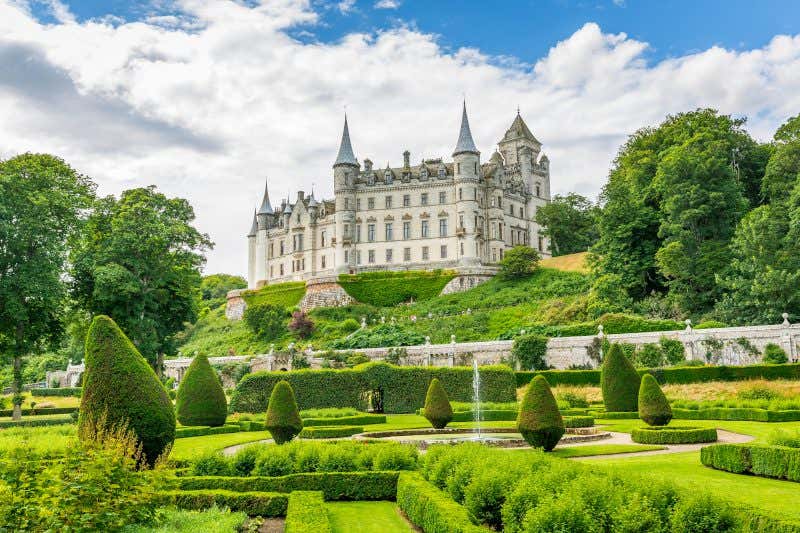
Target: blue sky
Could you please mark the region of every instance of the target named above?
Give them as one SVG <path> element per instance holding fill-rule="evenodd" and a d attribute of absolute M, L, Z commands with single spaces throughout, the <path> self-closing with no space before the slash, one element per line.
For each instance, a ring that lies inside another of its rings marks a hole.
<path fill-rule="evenodd" d="M 587 22 L 596 22 L 608 33 L 624 33 L 635 39 L 649 43 L 648 59 L 654 61 L 701 51 L 713 46 L 742 50 L 762 47 L 777 34 L 795 34 L 800 32 L 800 0 L 584 0 L 454 1 L 396 0 L 398 7 L 391 9 L 375 9 L 376 0 L 357 0 L 347 9 L 338 9 L 350 5 L 350 1 L 338 2 L 313 0 L 321 15 L 320 25 L 302 26 L 292 33 L 302 40 L 336 41 L 349 32 L 372 32 L 401 24 L 410 24 L 424 32 L 438 34 L 442 45 L 449 48 L 472 47 L 494 56 L 512 56 L 524 62 L 533 63 L 557 42 L 567 38 Z M 130 22 L 141 19 L 152 13 L 166 14 L 171 12 L 168 2 L 132 2 L 120 0 L 68 0 L 63 2 L 81 20 L 113 15 Z M 44 21 L 52 18 L 45 3 L 33 4 L 36 13 Z"/>

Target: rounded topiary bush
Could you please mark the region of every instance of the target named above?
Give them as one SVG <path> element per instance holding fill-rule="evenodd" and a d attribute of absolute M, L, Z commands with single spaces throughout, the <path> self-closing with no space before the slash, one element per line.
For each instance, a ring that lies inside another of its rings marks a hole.
<path fill-rule="evenodd" d="M 620 346 L 613 343 L 604 358 L 601 374 L 601 384 L 603 400 L 605 405 L 605 410 L 611 412 L 634 412 L 638 410 L 638 395 L 640 384 L 640 376 L 630 361 L 624 354 Z"/>
<path fill-rule="evenodd" d="M 536 376 L 530 383 L 521 402 L 517 420 L 517 427 L 523 437 L 531 446 L 544 448 L 545 452 L 553 449 L 565 432 L 564 422 L 558 408 L 557 403 L 546 379 L 541 376 Z"/>
<path fill-rule="evenodd" d="M 167 450 L 174 440 L 176 422 L 174 409 L 166 391 L 153 370 L 132 343 L 111 318 L 101 315 L 95 317 L 87 333 L 85 352 L 85 368 L 80 409 L 78 433 L 81 439 L 90 439 L 96 437 L 98 429 L 124 425 L 135 434 L 141 446 L 144 459 L 151 465 Z"/>
<path fill-rule="evenodd" d="M 672 410 L 666 397 L 654 377 L 650 374 L 645 374 L 642 378 L 638 398 L 638 407 L 639 417 L 650 426 L 665 426 L 670 422 L 673 416 Z"/>
<path fill-rule="evenodd" d="M 277 444 L 281 444 L 291 441 L 303 428 L 303 424 L 299 412 L 294 393 L 290 384 L 286 380 L 282 380 L 275 385 L 272 391 L 269 401 L 266 420 L 266 428 L 270 433 Z"/>
<path fill-rule="evenodd" d="M 227 401 L 224 391 L 217 375 L 205 355 L 200 354 L 195 356 L 178 388 L 176 405 L 177 419 L 184 426 L 220 426 L 225 423 L 227 416 Z"/>
<path fill-rule="evenodd" d="M 631 438 L 634 442 L 642 444 L 688 444 L 714 442 L 717 440 L 717 432 L 715 428 L 681 427 L 658 426 L 652 427 L 634 428 L 631 433 Z"/>
<path fill-rule="evenodd" d="M 446 392 L 438 378 L 434 378 L 429 385 L 427 392 L 423 411 L 423 415 L 431 424 L 434 428 L 439 429 L 446 427 L 448 423 L 452 421 L 453 417 L 453 411 Z"/>

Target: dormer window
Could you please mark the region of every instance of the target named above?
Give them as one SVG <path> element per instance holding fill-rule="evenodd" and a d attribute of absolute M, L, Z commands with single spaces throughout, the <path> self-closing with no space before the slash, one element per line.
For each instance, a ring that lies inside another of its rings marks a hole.
<path fill-rule="evenodd" d="M 385 182 L 387 184 L 391 184 L 393 180 L 393 175 L 390 169 L 386 169 L 385 174 L 384 172 Z"/>
<path fill-rule="evenodd" d="M 428 171 L 427 167 L 423 165 L 423 166 L 420 172 L 420 177 L 423 179 L 427 179 L 428 177 Z"/>
<path fill-rule="evenodd" d="M 441 180 L 442 179 L 446 177 L 446 169 L 444 164 L 440 164 L 440 165 L 438 169 L 438 176 Z"/>

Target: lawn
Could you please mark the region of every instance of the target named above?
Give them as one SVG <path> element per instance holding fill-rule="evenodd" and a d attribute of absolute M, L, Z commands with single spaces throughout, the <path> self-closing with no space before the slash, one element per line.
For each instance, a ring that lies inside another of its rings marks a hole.
<path fill-rule="evenodd" d="M 635 452 L 651 451 L 664 449 L 664 446 L 652 445 L 626 444 L 597 444 L 592 445 L 565 447 L 557 448 L 552 451 L 551 455 L 564 458 L 583 457 L 598 455 L 611 455 Z"/>
<path fill-rule="evenodd" d="M 266 431 L 255 431 L 253 432 L 244 432 L 191 437 L 176 439 L 170 457 L 172 459 L 184 460 L 195 458 L 211 452 L 220 451 L 224 448 L 231 446 L 250 442 L 254 442 L 271 438 L 270 434 Z"/>
<path fill-rule="evenodd" d="M 794 430 L 800 429 L 800 422 L 767 423 L 763 422 L 741 421 L 695 420 L 673 420 L 669 426 L 712 427 L 742 434 L 751 435 L 758 441 L 765 441 L 767 436 L 777 429 Z M 596 424 L 609 431 L 630 433 L 633 428 L 647 426 L 644 422 L 638 419 L 624 420 L 609 420 L 597 419 Z"/>
<path fill-rule="evenodd" d="M 355 531 L 362 533 L 399 533 L 412 532 L 413 530 L 406 520 L 399 514 L 397 506 L 394 502 L 380 501 L 373 502 L 360 501 L 356 502 L 331 502 L 326 505 L 334 533 L 347 533 Z"/>

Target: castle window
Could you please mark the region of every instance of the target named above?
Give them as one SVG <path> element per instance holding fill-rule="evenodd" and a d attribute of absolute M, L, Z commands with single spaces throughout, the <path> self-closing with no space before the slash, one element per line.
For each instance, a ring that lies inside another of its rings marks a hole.
<path fill-rule="evenodd" d="M 404 248 L 403 259 L 403 260 L 407 262 L 411 260 L 411 248 L 408 247 Z"/>
<path fill-rule="evenodd" d="M 305 271 L 305 259 L 304 257 L 301 261 L 301 271 Z"/>
<path fill-rule="evenodd" d="M 326 232 L 323 230 L 321 233 L 321 247 L 325 247 L 326 243 Z"/>
<path fill-rule="evenodd" d="M 447 219 L 442 217 L 439 221 L 439 236 L 442 237 L 446 237 L 447 235 Z"/>
<path fill-rule="evenodd" d="M 539 236 L 538 239 L 538 250 L 541 251 L 543 250 L 543 240 L 541 236 Z"/>
<path fill-rule="evenodd" d="M 392 196 L 386 196 L 385 199 L 385 208 L 388 209 L 392 208 Z"/>
<path fill-rule="evenodd" d="M 462 257 L 464 254 L 464 244 L 462 241 L 460 244 L 460 253 Z"/>
<path fill-rule="evenodd" d="M 362 263 L 361 252 L 362 251 L 358 250 L 356 252 L 356 264 L 360 264 L 359 265 Z"/>
<path fill-rule="evenodd" d="M 323 255 L 321 258 L 321 268 L 324 269 L 326 268 L 326 256 Z"/>
<path fill-rule="evenodd" d="M 440 258 L 442 259 L 446 259 L 447 257 L 447 247 L 446 245 L 442 245 L 441 247 L 440 245 Z"/>
<path fill-rule="evenodd" d="M 456 163 L 456 173 L 459 174 L 461 173 L 460 164 L 461 163 Z"/>
<path fill-rule="evenodd" d="M 272 258 L 274 255 L 274 243 L 270 242 L 269 251 L 269 258 Z"/>
<path fill-rule="evenodd" d="M 459 215 L 459 228 L 464 228 L 464 219 L 463 215 Z"/>
<path fill-rule="evenodd" d="M 359 198 L 360 199 L 356 199 L 356 208 L 357 210 L 361 210 L 361 199 Z"/>
<path fill-rule="evenodd" d="M 459 200 L 461 200 L 463 199 L 462 188 L 459 188 L 458 191 L 458 196 Z"/>
<path fill-rule="evenodd" d="M 391 249 L 386 249 L 385 252 L 385 262 L 387 263 L 391 263 L 393 259 L 393 250 Z"/>
<path fill-rule="evenodd" d="M 411 226 L 410 222 L 403 222 L 403 239 L 406 240 L 410 239 L 411 230 Z"/>
<path fill-rule="evenodd" d="M 429 234 L 428 227 L 428 222 L 427 220 L 423 220 L 422 222 L 421 220 L 421 237 L 424 238 L 428 238 L 428 232 Z"/>
<path fill-rule="evenodd" d="M 350 225 L 348 224 L 344 224 L 343 227 L 344 237 L 349 237 L 350 235 Z"/>
<path fill-rule="evenodd" d="M 420 172 L 420 176 L 423 180 L 428 178 L 428 171 L 427 167 L 423 165 L 421 170 Z"/>
<path fill-rule="evenodd" d="M 279 245 L 280 250 L 280 254 L 281 256 L 285 254 L 284 241 L 280 241 L 280 247 Z"/>
<path fill-rule="evenodd" d="M 391 223 L 386 223 L 385 226 L 385 241 L 389 241 L 393 240 L 393 224 Z"/>
<path fill-rule="evenodd" d="M 473 188 L 473 198 L 476 202 L 478 200 L 477 189 L 478 188 Z"/>
<path fill-rule="evenodd" d="M 519 218 L 524 218 L 524 210 L 522 206 L 520 206 L 519 213 Z"/>
<path fill-rule="evenodd" d="M 429 260 L 429 247 L 427 246 L 423 246 L 422 249 L 422 260 L 425 261 Z"/>
<path fill-rule="evenodd" d="M 285 265 L 281 264 L 279 266 L 279 275 L 282 276 L 284 275 L 284 266 Z"/>
<path fill-rule="evenodd" d="M 404 194 L 403 197 L 403 207 L 409 207 L 410 205 L 410 195 L 408 194 Z"/>
<path fill-rule="evenodd" d="M 359 224 L 360 225 L 356 225 L 356 232 L 355 241 L 357 242 L 361 242 L 361 225 Z"/>
<path fill-rule="evenodd" d="M 347 264 L 349 263 L 349 250 L 345 250 L 344 253 L 344 263 Z"/>
<path fill-rule="evenodd" d="M 477 176 L 478 170 L 478 165 L 477 161 L 475 162 L 474 163 L 474 174 L 476 174 Z"/>
<path fill-rule="evenodd" d="M 442 164 L 441 164 L 438 169 L 438 177 L 441 179 L 445 178 L 446 174 L 446 169 L 444 165 Z"/>
<path fill-rule="evenodd" d="M 446 201 L 446 192 L 444 191 L 440 191 L 439 194 L 439 202 L 440 204 L 444 204 Z"/>
<path fill-rule="evenodd" d="M 375 238 L 375 224 L 368 224 L 368 242 L 374 242 Z"/>
<path fill-rule="evenodd" d="M 498 208 L 502 208 L 502 196 L 498 196 L 497 199 L 497 206 Z"/>
<path fill-rule="evenodd" d="M 375 263 L 375 250 L 369 250 L 368 253 L 368 263 Z"/>
<path fill-rule="evenodd" d="M 367 201 L 367 208 L 370 209 L 374 209 L 375 207 L 375 200 L 373 197 L 369 197 Z"/>
<path fill-rule="evenodd" d="M 270 278 L 272 278 L 274 274 L 274 266 L 270 266 Z"/>
<path fill-rule="evenodd" d="M 541 185 L 537 183 L 536 186 L 536 195 L 537 197 L 541 197 Z"/>
<path fill-rule="evenodd" d="M 346 197 L 344 199 L 344 208 L 345 210 L 349 210 L 350 208 L 350 199 Z"/>
<path fill-rule="evenodd" d="M 421 196 L 421 205 L 425 206 L 428 205 L 428 193 L 422 193 Z"/>
<path fill-rule="evenodd" d="M 393 179 L 393 175 L 391 171 L 392 170 L 387 169 L 384 175 L 386 184 L 391 184 Z"/>

